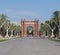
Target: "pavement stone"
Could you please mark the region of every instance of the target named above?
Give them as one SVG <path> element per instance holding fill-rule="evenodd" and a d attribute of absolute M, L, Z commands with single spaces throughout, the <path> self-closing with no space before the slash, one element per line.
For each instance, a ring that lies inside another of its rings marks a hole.
<path fill-rule="evenodd" d="M 43 39 L 31 37 L 22 37 L 20 38 L 12 39 L 4 42 L 0 42 L 0 55 L 60 55 L 60 43 L 48 40 L 49 39 Z"/>

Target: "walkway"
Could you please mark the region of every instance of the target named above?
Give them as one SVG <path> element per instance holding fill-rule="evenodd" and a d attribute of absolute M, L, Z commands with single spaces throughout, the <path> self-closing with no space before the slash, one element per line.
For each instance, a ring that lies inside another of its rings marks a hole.
<path fill-rule="evenodd" d="M 0 55 L 60 55 L 60 43 L 54 42 L 55 41 L 50 41 L 46 39 L 35 38 L 31 37 L 28 37 L 24 38 L 19 38 L 12 40 L 7 41 L 5 42 L 1 42 L 0 45 Z"/>

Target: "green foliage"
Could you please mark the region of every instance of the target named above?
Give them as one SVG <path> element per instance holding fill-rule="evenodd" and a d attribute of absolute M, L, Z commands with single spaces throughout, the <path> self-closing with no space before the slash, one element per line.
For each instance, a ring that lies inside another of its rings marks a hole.
<path fill-rule="evenodd" d="M 51 33 L 51 28 L 52 30 L 53 28 L 56 35 L 57 34 L 59 33 L 59 25 L 60 15 L 60 11 L 54 11 L 53 13 L 53 17 L 51 17 L 51 19 L 44 22 L 46 23 L 41 23 L 40 30 L 41 34 L 42 33 L 45 31 L 47 31 Z M 0 34 L 4 36 L 6 34 L 6 30 L 8 26 L 9 32 L 10 33 L 12 29 L 16 35 L 17 32 L 18 33 L 22 32 L 21 31 L 21 27 L 20 26 L 10 22 L 10 21 L 7 20 L 8 17 L 4 14 L 0 14 Z M 55 28 L 56 29 L 54 29 L 54 28 Z"/>
<path fill-rule="evenodd" d="M 54 29 L 54 34 L 58 34 L 59 32 L 59 25 L 60 15 L 60 11 L 56 11 L 54 12 L 53 13 L 53 17 L 49 20 L 45 21 L 45 23 L 42 23 L 40 29 L 41 32 L 47 31 L 51 33 L 51 29 Z"/>
<path fill-rule="evenodd" d="M 5 27 L 6 23 L 7 17 L 5 14 L 0 14 L 0 33 L 3 37 L 4 36 L 6 32 L 5 28 L 6 26 Z"/>
<path fill-rule="evenodd" d="M 7 39 L 2 39 L 4 40 L 0 40 L 0 42 L 3 42 L 9 40 Z"/>

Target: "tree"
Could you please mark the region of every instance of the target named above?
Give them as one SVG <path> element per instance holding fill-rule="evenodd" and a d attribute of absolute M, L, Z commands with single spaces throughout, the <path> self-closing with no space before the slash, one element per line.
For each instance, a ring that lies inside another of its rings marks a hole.
<path fill-rule="evenodd" d="M 13 23 L 10 23 L 9 27 L 11 34 L 11 36 L 16 35 L 14 36 L 19 35 L 20 35 L 21 29 L 21 27 L 20 26 Z"/>
<path fill-rule="evenodd" d="M 48 23 L 49 21 L 44 22 L 46 23 L 41 23 L 41 25 L 40 30 L 43 35 L 43 32 L 45 32 L 45 35 L 49 35 L 48 34 L 51 28 L 49 24 Z"/>
<path fill-rule="evenodd" d="M 54 31 L 55 35 L 57 35 L 58 37 L 59 33 L 58 35 L 59 31 L 59 27 L 60 29 L 59 24 L 60 17 L 59 14 L 60 16 L 60 11 L 56 11 L 53 13 L 53 17 L 52 20 L 54 23 L 55 27 L 56 27 Z"/>
<path fill-rule="evenodd" d="M 7 19 L 7 16 L 4 14 L 0 14 L 0 32 L 2 36 L 4 36 L 6 31 L 5 32 L 5 28 L 4 25 Z M 3 30 L 3 31 L 2 32 L 2 30 Z"/>

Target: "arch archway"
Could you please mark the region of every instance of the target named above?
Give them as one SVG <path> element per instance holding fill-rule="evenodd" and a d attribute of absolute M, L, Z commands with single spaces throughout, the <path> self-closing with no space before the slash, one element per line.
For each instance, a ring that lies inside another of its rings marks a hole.
<path fill-rule="evenodd" d="M 28 26 L 27 29 L 27 35 L 32 35 L 33 37 L 33 27 L 32 26 Z"/>
<path fill-rule="evenodd" d="M 33 21 L 28 21 L 24 19 L 22 20 L 21 21 L 22 34 L 23 37 L 28 35 L 27 30 L 28 26 L 29 27 L 33 29 L 33 36 L 39 37 L 37 36 L 39 36 L 39 32 L 38 27 L 39 29 L 38 25 L 39 27 L 38 22 L 38 20 L 36 19 Z M 31 33 L 31 30 L 30 31 Z"/>

